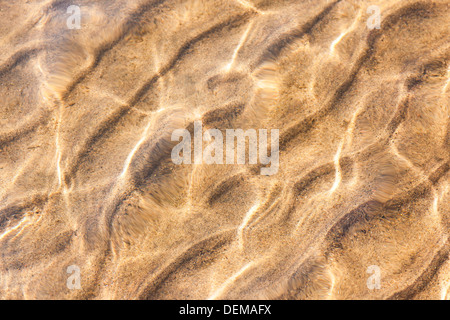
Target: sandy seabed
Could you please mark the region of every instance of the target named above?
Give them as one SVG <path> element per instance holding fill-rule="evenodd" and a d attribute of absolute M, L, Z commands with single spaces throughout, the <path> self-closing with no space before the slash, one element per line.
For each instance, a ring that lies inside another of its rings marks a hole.
<path fill-rule="evenodd" d="M 63 0 L 0 1 L 0 299 L 446 299 L 450 281 L 449 131 L 450 79 L 450 1 L 433 0 L 412 1 L 236 0 L 156 0 L 76 1 L 81 9 L 81 29 L 69 29 L 67 8 L 74 3 Z M 172 130 L 185 128 L 191 131 L 196 120 L 206 128 L 279 129 L 279 172 L 269 176 L 260 175 L 261 165 L 175 164 L 171 161 Z M 380 8 L 380 28 L 368 28 L 369 5 Z M 80 271 L 80 289 L 71 287 L 67 282 L 72 270 Z M 370 286 L 374 273 L 379 272 L 379 287 Z"/>

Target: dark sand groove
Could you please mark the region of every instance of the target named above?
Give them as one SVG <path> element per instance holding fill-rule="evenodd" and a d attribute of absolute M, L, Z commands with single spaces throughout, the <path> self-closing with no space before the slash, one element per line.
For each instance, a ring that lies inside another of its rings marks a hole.
<path fill-rule="evenodd" d="M 162 0 L 156 1 L 152 0 L 142 5 L 134 12 L 130 14 L 123 24 L 115 32 L 114 38 L 101 45 L 101 46 L 94 49 L 93 57 L 94 55 L 93 61 L 90 66 L 79 75 L 76 78 L 66 89 L 64 95 L 64 99 L 67 99 L 72 92 L 76 86 L 84 81 L 86 77 L 93 73 L 99 65 L 103 57 L 117 45 L 131 32 L 139 25 L 141 16 L 154 7 L 159 5 L 165 1 Z"/>
<path fill-rule="evenodd" d="M 35 47 L 31 48 L 28 48 L 22 49 L 15 53 L 0 66 L 0 78 L 2 78 L 6 75 L 12 72 L 14 68 L 23 63 L 34 57 L 45 49 L 44 47 Z"/>
<path fill-rule="evenodd" d="M 45 124 L 48 120 L 50 114 L 49 110 L 41 110 L 35 113 L 38 114 L 33 115 L 32 119 L 26 123 L 22 124 L 16 128 L 13 129 L 8 132 L 4 132 L 0 133 L 0 146 L 4 148 L 4 147 L 18 139 L 28 134 L 32 133 L 41 125 Z"/>
<path fill-rule="evenodd" d="M 252 70 L 260 66 L 266 61 L 273 59 L 275 60 L 281 56 L 283 50 L 290 47 L 296 40 L 301 38 L 310 33 L 316 25 L 320 23 L 325 17 L 341 0 L 337 0 L 326 6 L 315 16 L 313 17 L 302 26 L 298 29 L 295 29 L 286 34 L 283 35 L 267 48 L 265 53 L 260 57 L 252 68 Z"/>
<path fill-rule="evenodd" d="M 439 250 L 432 259 L 429 266 L 423 271 L 417 279 L 415 279 L 413 283 L 404 289 L 394 294 L 387 299 L 391 300 L 409 300 L 413 299 L 416 294 L 424 290 L 433 277 L 435 277 L 439 271 L 440 267 L 447 261 L 450 253 L 450 246 L 448 240 Z"/>
<path fill-rule="evenodd" d="M 175 278 L 177 273 L 183 274 L 183 269 L 196 268 L 201 267 L 202 264 L 207 264 L 212 263 L 223 250 L 222 247 L 229 245 L 231 243 L 234 230 L 227 230 L 229 231 L 224 231 L 217 235 L 212 235 L 207 239 L 193 245 L 187 249 L 171 263 L 156 275 L 155 280 L 149 282 L 151 283 L 139 290 L 138 299 L 153 299 L 158 298 L 158 291 L 164 286 L 170 285 L 171 278 Z"/>

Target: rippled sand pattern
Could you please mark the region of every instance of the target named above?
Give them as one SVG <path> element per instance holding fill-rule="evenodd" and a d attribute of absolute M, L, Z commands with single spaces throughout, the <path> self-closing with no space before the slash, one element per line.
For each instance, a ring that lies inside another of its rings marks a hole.
<path fill-rule="evenodd" d="M 449 204 L 450 2 L 437 0 L 409 1 L 203 0 L 77 1 L 82 13 L 81 29 L 67 29 L 69 0 L 0 1 L 0 294 L 0 298 L 7 299 L 428 299 L 450 298 L 450 217 Z M 171 132 L 182 127 L 192 130 L 194 120 L 201 120 L 205 128 L 280 129 L 280 165 L 277 175 L 261 176 L 260 165 L 174 165 L 171 160 Z M 381 28 L 371 30 L 367 25 L 369 5 L 378 5 L 381 11 Z M 67 288 L 68 266 L 78 266 L 81 273 L 81 290 Z M 369 266 L 378 266 L 381 273 L 381 289 L 368 289 Z"/>

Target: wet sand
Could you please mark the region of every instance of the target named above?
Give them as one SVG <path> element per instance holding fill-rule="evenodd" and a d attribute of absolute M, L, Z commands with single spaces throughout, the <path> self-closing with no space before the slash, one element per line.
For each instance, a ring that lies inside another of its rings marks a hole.
<path fill-rule="evenodd" d="M 450 282 L 450 205 L 450 145 L 449 122 L 450 88 L 450 2 L 441 0 L 413 1 L 176 0 L 106 1 L 78 0 L 81 11 L 81 29 L 67 28 L 69 0 L 30 0 L 21 2 L 0 1 L 0 299 L 447 299 Z M 194 121 L 201 120 L 205 129 L 280 129 L 278 174 L 261 176 L 260 165 L 173 164 L 171 135 L 174 129 L 192 129 Z M 380 7 L 380 28 L 369 29 L 367 8 L 372 5 Z M 80 269 L 81 289 L 68 288 L 69 265 Z M 371 265 L 380 270 L 380 288 L 369 288 Z"/>

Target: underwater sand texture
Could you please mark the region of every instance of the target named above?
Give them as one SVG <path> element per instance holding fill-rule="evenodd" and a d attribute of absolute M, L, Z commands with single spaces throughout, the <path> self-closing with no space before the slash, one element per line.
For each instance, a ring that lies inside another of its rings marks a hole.
<path fill-rule="evenodd" d="M 61 0 L 0 1 L 0 299 L 447 299 L 450 283 L 449 136 L 450 74 L 450 2 L 438 0 L 410 1 L 203 0 L 77 1 L 81 9 L 81 29 L 67 28 L 69 1 Z M 171 160 L 171 132 L 184 127 L 192 131 L 194 120 L 201 120 L 205 128 L 280 129 L 280 163 L 277 175 L 261 176 L 260 165 L 175 165 Z M 82 289 L 68 289 L 68 266 L 79 266 Z M 368 29 L 368 6 L 380 7 L 381 28 Z M 368 289 L 369 266 L 380 267 L 380 289 Z"/>

